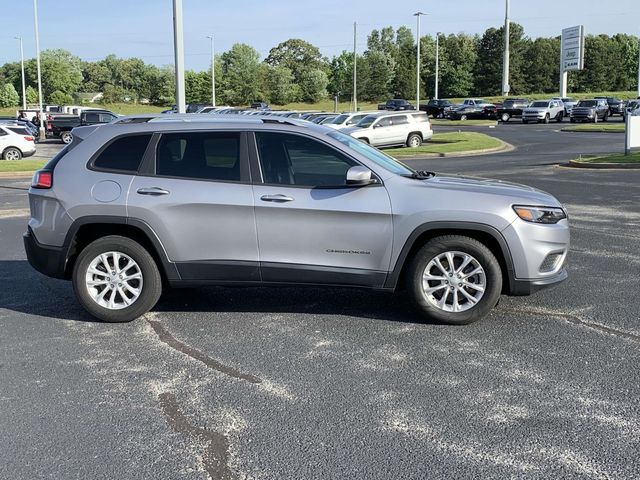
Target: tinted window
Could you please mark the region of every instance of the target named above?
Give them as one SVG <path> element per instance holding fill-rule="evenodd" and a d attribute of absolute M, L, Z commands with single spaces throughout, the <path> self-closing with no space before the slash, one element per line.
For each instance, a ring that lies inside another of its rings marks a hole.
<path fill-rule="evenodd" d="M 85 114 L 85 121 L 88 122 L 98 122 L 99 120 L 99 114 L 95 113 L 89 113 Z"/>
<path fill-rule="evenodd" d="M 99 155 L 93 163 L 94 167 L 104 169 L 135 173 L 138 170 L 146 149 L 152 134 L 141 134 L 139 135 L 131 135 L 118 138 L 106 147 Z"/>
<path fill-rule="evenodd" d="M 397 125 L 408 124 L 409 122 L 407 116 L 403 115 L 402 116 L 398 116 L 391 118 L 392 124 L 393 125 Z"/>
<path fill-rule="evenodd" d="M 390 117 L 385 117 L 381 119 L 380 120 L 376 125 L 378 127 L 387 127 L 391 125 L 392 123 L 392 121 Z"/>
<path fill-rule="evenodd" d="M 261 161 L 264 182 L 270 184 L 294 185 L 314 187 L 319 186 L 342 186 L 346 184 L 346 174 L 348 169 L 357 164 L 330 147 L 310 138 L 295 135 L 266 132 L 256 132 L 256 139 Z"/>
<path fill-rule="evenodd" d="M 104 114 L 99 114 L 99 122 L 102 123 L 108 123 L 112 121 L 116 117 L 110 114 L 108 114 L 102 113 Z"/>
<path fill-rule="evenodd" d="M 211 180 L 228 181 L 240 181 L 241 177 L 240 166 L 240 133 L 236 132 L 187 132 L 179 133 L 163 134 L 157 148 L 157 154 L 156 173 L 163 176 L 180 177 Z"/>
<path fill-rule="evenodd" d="M 26 128 L 16 127 L 8 127 L 9 130 L 17 134 L 22 135 L 30 135 Z"/>

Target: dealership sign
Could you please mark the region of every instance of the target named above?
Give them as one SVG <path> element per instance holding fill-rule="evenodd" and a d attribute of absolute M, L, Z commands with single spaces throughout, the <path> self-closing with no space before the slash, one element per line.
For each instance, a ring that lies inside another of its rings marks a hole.
<path fill-rule="evenodd" d="M 583 25 L 567 28 L 562 30 L 561 41 L 561 71 L 576 70 L 582 70 L 584 66 L 584 26 Z"/>

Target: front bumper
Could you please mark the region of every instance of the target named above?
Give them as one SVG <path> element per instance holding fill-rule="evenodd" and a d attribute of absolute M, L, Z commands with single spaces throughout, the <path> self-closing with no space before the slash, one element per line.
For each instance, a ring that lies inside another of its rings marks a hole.
<path fill-rule="evenodd" d="M 563 267 L 558 273 L 551 277 L 534 280 L 523 280 L 515 279 L 513 280 L 509 294 L 515 296 L 525 296 L 530 295 L 538 291 L 552 287 L 553 287 L 564 281 L 568 278 L 568 271 Z"/>
<path fill-rule="evenodd" d="M 47 276 L 55 278 L 65 278 L 65 256 L 62 248 L 45 245 L 39 243 L 29 227 L 23 236 L 25 251 L 30 265 L 39 272 Z"/>

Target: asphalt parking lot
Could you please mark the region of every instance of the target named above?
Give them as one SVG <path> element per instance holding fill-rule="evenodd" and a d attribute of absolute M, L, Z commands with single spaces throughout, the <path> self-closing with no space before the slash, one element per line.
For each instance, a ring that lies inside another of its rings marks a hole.
<path fill-rule="evenodd" d="M 572 232 L 568 282 L 526 298 L 502 298 L 498 307 L 486 320 L 463 328 L 430 324 L 418 318 L 402 296 L 358 290 L 201 288 L 168 292 L 153 312 L 130 324 L 105 324 L 92 321 L 76 303 L 70 284 L 40 276 L 26 262 L 21 240 L 29 210 L 24 179 L 0 180 L 0 322 L 0 478 L 190 478 L 324 479 L 329 478 L 537 478 L 640 479 L 640 233 L 640 170 L 579 170 L 556 166 L 580 154 L 622 151 L 623 135 L 559 132 L 559 125 L 508 125 L 478 128 L 518 147 L 515 151 L 487 156 L 408 161 L 422 169 L 498 178 L 528 184 L 553 193 L 568 207 Z"/>

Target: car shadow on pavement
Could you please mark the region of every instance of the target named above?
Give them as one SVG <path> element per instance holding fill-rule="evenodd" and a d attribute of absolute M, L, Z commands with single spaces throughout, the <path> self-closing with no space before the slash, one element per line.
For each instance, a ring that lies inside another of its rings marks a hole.
<path fill-rule="evenodd" d="M 415 310 L 406 295 L 379 291 L 350 288 L 280 287 L 208 287 L 167 289 L 153 311 L 157 313 L 224 313 L 279 313 L 325 315 L 339 315 L 405 323 L 430 323 Z M 88 322 L 99 322 L 81 308 L 76 300 L 70 282 L 49 278 L 36 272 L 26 260 L 1 260 L 0 265 L 0 277 L 2 284 L 0 291 L 0 308 L 18 313 L 65 320 Z"/>

